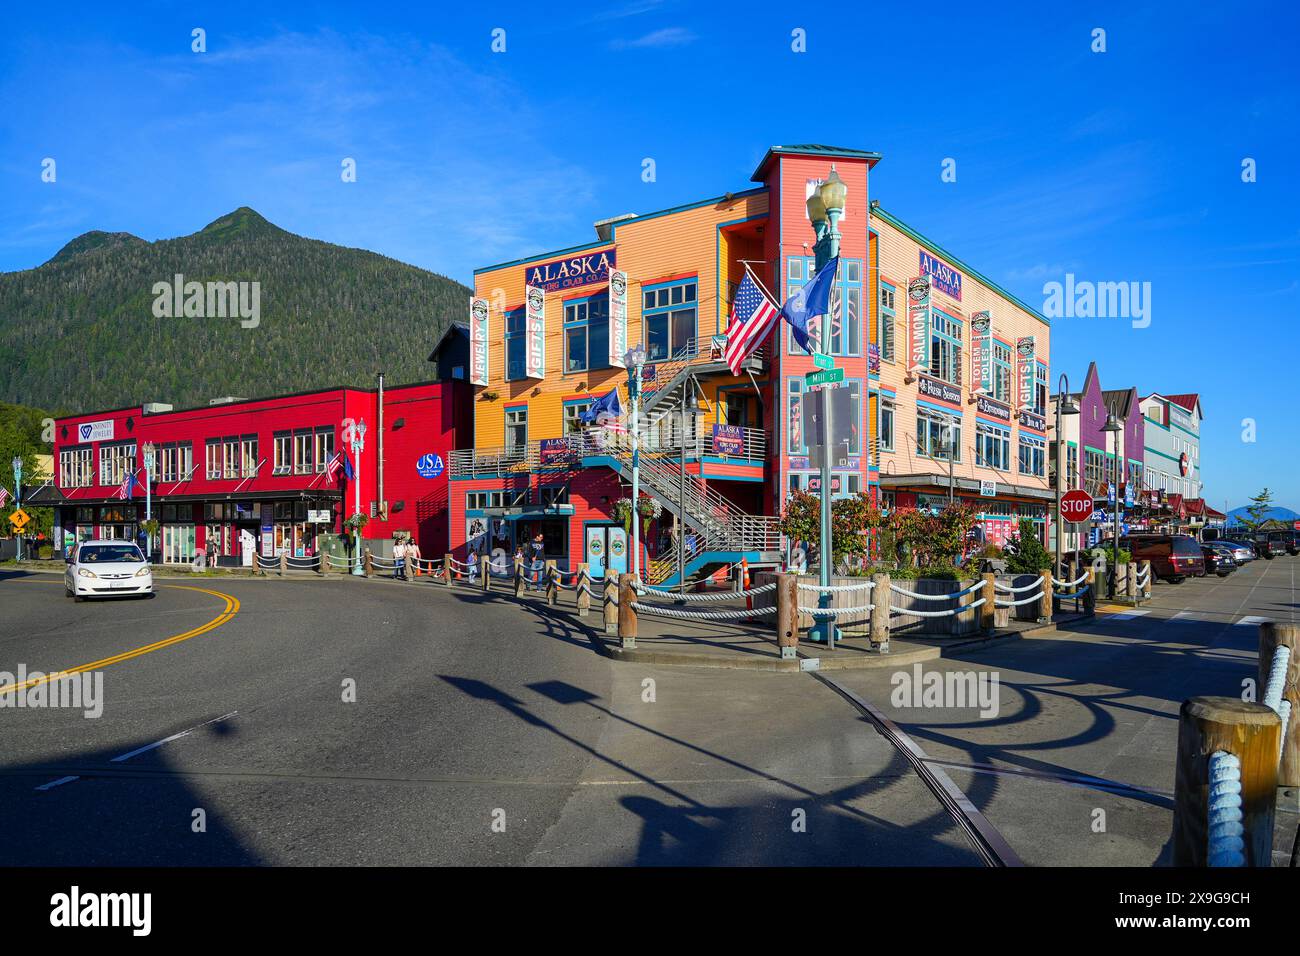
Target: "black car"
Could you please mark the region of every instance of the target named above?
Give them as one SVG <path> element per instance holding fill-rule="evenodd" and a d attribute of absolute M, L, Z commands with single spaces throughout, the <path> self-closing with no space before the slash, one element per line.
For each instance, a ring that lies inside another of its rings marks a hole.
<path fill-rule="evenodd" d="M 1269 560 L 1287 553 L 1287 544 L 1283 538 L 1283 532 L 1276 531 L 1257 532 L 1255 536 L 1256 549 L 1260 556 Z"/>
<path fill-rule="evenodd" d="M 1288 530 L 1280 532 L 1284 544 L 1289 555 L 1294 556 L 1300 553 L 1300 531 L 1292 530 Z"/>
<path fill-rule="evenodd" d="M 1215 574 L 1220 577 L 1226 577 L 1238 567 L 1227 547 L 1213 543 L 1201 545 L 1204 558 L 1205 574 Z"/>

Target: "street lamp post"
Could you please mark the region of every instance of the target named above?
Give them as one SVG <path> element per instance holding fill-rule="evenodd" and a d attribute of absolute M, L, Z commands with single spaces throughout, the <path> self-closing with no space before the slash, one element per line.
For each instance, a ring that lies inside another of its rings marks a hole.
<path fill-rule="evenodd" d="M 1111 515 L 1113 524 L 1112 547 L 1112 559 L 1108 575 L 1111 597 L 1115 597 L 1117 585 L 1117 565 L 1122 503 L 1119 493 L 1120 445 L 1120 435 L 1124 428 L 1111 410 L 1102 431 L 1114 434 L 1114 446 L 1115 466 L 1113 470 L 1113 482 L 1111 489 L 1115 496 L 1115 503 Z"/>
<path fill-rule="evenodd" d="M 640 581 L 640 523 L 639 500 L 640 495 L 639 476 L 639 413 L 642 369 L 646 359 L 646 350 L 641 343 L 625 352 L 624 359 L 628 376 L 628 386 L 631 411 L 632 471 L 632 521 L 633 543 L 632 574 L 636 580 Z M 678 544 L 679 550 L 685 545 L 685 517 L 684 513 L 679 517 L 683 525 Z"/>
<path fill-rule="evenodd" d="M 844 211 L 848 189 L 833 166 L 825 182 L 807 198 L 807 211 L 815 233 L 815 269 L 817 273 L 839 254 L 841 236 L 837 224 Z M 832 538 L 832 469 L 831 452 L 833 437 L 831 418 L 830 385 L 820 388 L 821 397 L 822 451 L 819 471 L 821 487 L 819 566 L 819 583 L 823 589 L 818 598 L 818 608 L 830 608 L 832 595 L 826 590 L 831 584 Z M 815 623 L 809 634 L 810 640 L 825 642 L 832 651 L 839 631 L 833 618 L 825 617 Z M 832 315 L 820 316 L 820 346 L 822 354 L 830 356 L 832 350 Z"/>
<path fill-rule="evenodd" d="M 1064 438 L 1062 432 L 1062 416 L 1078 414 L 1080 409 L 1069 397 L 1069 382 L 1066 373 L 1061 373 L 1058 382 L 1058 396 L 1055 413 L 1056 460 L 1055 500 L 1056 522 L 1056 578 L 1063 581 L 1063 548 L 1064 532 L 1061 512 L 1062 490 L 1063 482 L 1067 480 L 1065 464 Z"/>
<path fill-rule="evenodd" d="M 14 497 L 15 508 L 20 508 L 22 495 L 21 483 L 23 462 L 21 456 L 14 456 L 11 462 L 14 476 Z M 22 561 L 22 535 L 20 531 L 16 536 L 16 549 L 15 560 Z"/>
<path fill-rule="evenodd" d="M 152 475 L 154 470 L 156 447 L 153 442 L 147 442 L 142 446 L 145 476 L 146 502 L 146 522 L 150 522 L 152 518 L 151 505 L 151 493 Z M 146 527 L 146 562 L 148 562 L 152 551 L 152 535 Z"/>
<path fill-rule="evenodd" d="M 361 463 L 360 456 L 364 448 L 364 440 L 367 429 L 364 420 L 359 420 L 354 428 L 350 446 L 354 459 L 354 515 L 361 515 Z M 360 526 L 354 528 L 354 533 L 356 537 L 355 560 L 351 574 L 359 576 L 364 575 L 361 559 L 361 543 Z"/>

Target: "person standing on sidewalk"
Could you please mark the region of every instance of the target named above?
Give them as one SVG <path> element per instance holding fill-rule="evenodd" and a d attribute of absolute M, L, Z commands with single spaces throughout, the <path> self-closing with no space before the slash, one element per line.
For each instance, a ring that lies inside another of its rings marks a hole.
<path fill-rule="evenodd" d="M 395 539 L 393 579 L 396 580 L 405 580 L 405 562 L 407 549 L 403 539 Z"/>
<path fill-rule="evenodd" d="M 422 573 L 420 564 L 421 554 L 419 546 L 415 539 L 412 537 L 407 539 L 406 548 L 406 559 L 410 569 L 414 572 L 414 576 L 418 577 Z"/>

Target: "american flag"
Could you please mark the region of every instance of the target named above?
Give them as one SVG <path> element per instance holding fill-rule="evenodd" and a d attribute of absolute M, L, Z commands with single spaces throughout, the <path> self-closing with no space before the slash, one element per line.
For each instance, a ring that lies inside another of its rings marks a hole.
<path fill-rule="evenodd" d="M 121 485 L 115 495 L 116 498 L 125 500 L 131 498 L 138 483 L 134 472 L 128 472 Z"/>
<path fill-rule="evenodd" d="M 343 466 L 343 456 L 342 452 L 337 452 L 330 460 L 327 464 L 325 470 L 325 477 L 327 482 L 336 482 L 339 473 Z"/>
<path fill-rule="evenodd" d="M 4 507 L 9 497 L 9 493 L 6 488 L 0 487 L 0 508 Z"/>
<path fill-rule="evenodd" d="M 779 312 L 747 272 L 737 290 L 727 330 L 727 343 L 724 357 L 733 374 L 739 374 L 744 361 L 760 346 L 778 319 Z"/>

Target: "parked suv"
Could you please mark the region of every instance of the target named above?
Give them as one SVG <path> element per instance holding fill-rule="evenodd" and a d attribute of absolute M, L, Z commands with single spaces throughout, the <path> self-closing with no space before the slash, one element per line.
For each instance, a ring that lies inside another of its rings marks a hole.
<path fill-rule="evenodd" d="M 1277 531 L 1257 532 L 1255 538 L 1257 551 L 1261 557 L 1269 559 L 1283 555 L 1287 553 L 1287 545 L 1283 538 L 1283 532 Z"/>
<path fill-rule="evenodd" d="M 1205 576 L 1205 563 L 1199 542 L 1187 535 L 1151 534 L 1140 534 L 1121 539 L 1120 546 L 1129 551 L 1135 561 L 1150 560 L 1153 576 L 1161 578 L 1170 583 L 1179 583 L 1191 576 Z"/>

